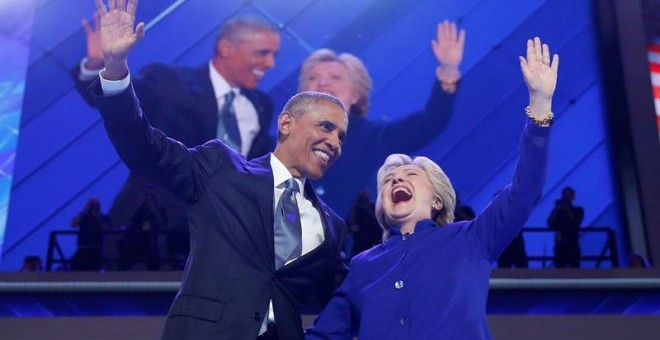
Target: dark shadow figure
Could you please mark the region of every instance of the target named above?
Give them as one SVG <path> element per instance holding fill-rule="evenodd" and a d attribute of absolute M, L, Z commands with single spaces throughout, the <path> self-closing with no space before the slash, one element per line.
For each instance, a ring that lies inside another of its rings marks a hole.
<path fill-rule="evenodd" d="M 579 241 L 579 236 L 580 226 L 584 217 L 584 208 L 572 205 L 575 195 L 575 190 L 569 186 L 562 189 L 561 199 L 557 200 L 555 206 L 547 220 L 548 225 L 550 229 L 555 231 L 554 264 L 556 268 L 563 268 L 567 267 L 574 268 L 579 268 L 581 253 Z"/>
<path fill-rule="evenodd" d="M 353 238 L 353 245 L 351 255 L 354 256 L 361 252 L 369 249 L 382 242 L 382 229 L 379 225 L 375 215 L 375 209 L 374 204 L 370 199 L 369 192 L 365 190 L 359 192 L 350 210 L 349 216 L 347 219 L 347 225 Z"/>
<path fill-rule="evenodd" d="M 101 212 L 101 208 L 100 201 L 96 198 L 92 197 L 87 202 L 82 212 L 75 216 L 71 222 L 71 226 L 78 229 L 77 248 L 72 261 L 72 270 L 77 271 L 99 271 L 102 269 L 103 257 L 102 250 L 104 232 L 110 229 L 111 223 L 110 218 Z"/>
<path fill-rule="evenodd" d="M 122 238 L 117 243 L 117 247 L 119 255 L 119 261 L 118 270 L 130 270 L 137 262 L 144 262 L 148 270 L 158 270 L 160 267 L 160 259 L 158 241 L 158 232 L 162 229 L 166 222 L 166 217 L 164 209 L 160 206 L 153 191 L 154 187 L 147 187 L 140 200 L 140 204 L 131 219 L 131 221 Z"/>

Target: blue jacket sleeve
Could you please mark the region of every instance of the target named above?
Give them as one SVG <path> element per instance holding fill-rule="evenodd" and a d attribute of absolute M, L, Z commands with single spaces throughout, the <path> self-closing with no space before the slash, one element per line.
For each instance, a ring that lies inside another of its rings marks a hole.
<path fill-rule="evenodd" d="M 352 339 L 356 335 L 357 326 L 356 313 L 354 313 L 351 298 L 353 270 L 351 270 L 342 284 L 334 293 L 330 301 L 326 306 L 310 328 L 306 330 L 306 340 L 321 339 Z"/>
<path fill-rule="evenodd" d="M 521 229 L 541 195 L 546 173 L 548 139 L 550 128 L 539 127 L 527 122 L 521 138 L 519 159 L 514 171 L 512 182 L 503 189 L 489 204 L 468 226 L 468 231 L 475 239 L 477 246 L 485 250 L 485 256 L 490 260 L 495 260 Z"/>
<path fill-rule="evenodd" d="M 440 132 L 447 126 L 454 110 L 456 94 L 448 94 L 443 91 L 439 82 L 435 80 L 429 97 L 423 110 L 414 112 L 401 119 L 387 123 L 383 123 L 378 134 L 377 141 L 374 141 L 374 145 L 377 145 L 388 155 L 395 152 L 400 153 L 410 153 L 423 147 L 435 139 Z"/>

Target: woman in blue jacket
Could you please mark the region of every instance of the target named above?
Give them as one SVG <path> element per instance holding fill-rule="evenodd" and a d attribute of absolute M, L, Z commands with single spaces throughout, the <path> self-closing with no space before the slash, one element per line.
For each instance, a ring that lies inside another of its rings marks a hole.
<path fill-rule="evenodd" d="M 528 119 L 522 134 L 519 160 L 513 175 L 512 183 L 503 189 L 473 221 L 454 222 L 455 193 L 450 181 L 437 164 L 425 157 L 412 158 L 401 154 L 390 155 L 378 172 L 378 196 L 376 204 L 376 215 L 384 232 L 384 243 L 353 258 L 350 273 L 307 334 L 307 339 L 350 339 L 355 336 L 366 339 L 491 339 L 485 314 L 491 264 L 520 230 L 541 194 L 546 171 L 548 136 L 552 121 L 551 100 L 555 89 L 559 59 L 556 54 L 550 63 L 549 47 L 536 38 L 528 41 L 526 58 L 520 57 L 522 73 L 530 95 L 530 105 L 525 109 Z"/>
<path fill-rule="evenodd" d="M 427 102 L 422 109 L 413 112 L 398 120 L 390 121 L 367 119 L 372 83 L 368 70 L 359 58 L 351 54 L 345 53 L 338 54 L 329 49 L 321 49 L 312 53 L 302 64 L 298 91 L 317 91 L 331 94 L 342 100 L 349 114 L 350 131 L 342 148 L 342 156 L 333 166 L 333 171 L 327 173 L 316 185 L 317 191 L 326 203 L 330 205 L 341 216 L 348 216 L 351 203 L 359 192 L 371 186 L 370 182 L 383 159 L 388 155 L 395 152 L 413 152 L 432 142 L 447 125 L 454 110 L 455 94 L 460 76 L 459 67 L 462 60 L 465 40 L 465 32 L 457 29 L 456 24 L 446 21 L 439 24 L 436 38 L 432 43 L 432 49 L 438 63 Z M 410 138 L 412 132 L 416 138 Z"/>

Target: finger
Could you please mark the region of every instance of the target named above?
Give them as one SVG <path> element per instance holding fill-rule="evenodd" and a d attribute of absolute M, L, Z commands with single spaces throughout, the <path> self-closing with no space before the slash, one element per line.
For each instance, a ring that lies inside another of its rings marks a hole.
<path fill-rule="evenodd" d="M 107 13 L 107 10 L 102 0 L 95 0 L 95 2 L 99 15 L 103 15 Z"/>
<path fill-rule="evenodd" d="M 551 66 L 552 69 L 555 73 L 558 72 L 559 62 L 559 55 L 554 53 Z"/>
<path fill-rule="evenodd" d="M 546 65 L 550 65 L 550 56 L 549 47 L 547 44 L 543 44 L 542 47 L 543 54 L 542 57 L 543 63 Z"/>
<path fill-rule="evenodd" d="M 135 32 L 135 36 L 137 41 L 141 40 L 144 37 L 145 33 L 145 26 L 144 22 L 140 22 L 136 27 Z"/>
<path fill-rule="evenodd" d="M 90 34 L 92 30 L 91 26 L 90 26 L 88 21 L 87 20 L 83 18 L 81 22 L 83 28 L 86 34 Z"/>
<path fill-rule="evenodd" d="M 451 41 L 454 42 L 457 40 L 457 28 L 455 23 L 451 22 L 450 24 L 449 22 L 450 33 Z"/>
<path fill-rule="evenodd" d="M 117 5 L 116 0 L 108 0 L 108 10 L 110 11 L 115 10 L 117 9 Z"/>
<path fill-rule="evenodd" d="M 446 20 L 442 22 L 442 39 L 444 39 L 446 41 L 451 41 L 452 37 L 451 36 L 451 23 L 448 21 Z"/>
<path fill-rule="evenodd" d="M 116 2 L 117 9 L 121 11 L 126 11 L 126 0 L 115 0 Z"/>
<path fill-rule="evenodd" d="M 460 32 L 458 40 L 459 44 L 461 47 L 461 49 L 464 45 L 465 44 L 466 32 L 463 28 Z"/>
<path fill-rule="evenodd" d="M 528 39 L 527 43 L 526 60 L 528 61 L 533 60 L 534 53 L 534 49 L 533 42 L 531 39 Z"/>
<path fill-rule="evenodd" d="M 521 70 L 523 74 L 524 78 L 527 78 L 529 73 L 529 67 L 526 59 L 521 56 L 519 56 L 519 59 Z"/>
<path fill-rule="evenodd" d="M 534 40 L 534 50 L 535 56 L 534 60 L 539 61 L 537 62 L 542 62 L 542 53 L 541 42 L 539 37 L 535 37 Z"/>
<path fill-rule="evenodd" d="M 440 41 L 446 41 L 448 38 L 448 34 L 447 21 L 445 20 L 439 24 L 439 28 L 438 35 Z"/>
<path fill-rule="evenodd" d="M 127 8 L 127 12 L 135 17 L 138 4 L 138 0 L 129 0 Z"/>

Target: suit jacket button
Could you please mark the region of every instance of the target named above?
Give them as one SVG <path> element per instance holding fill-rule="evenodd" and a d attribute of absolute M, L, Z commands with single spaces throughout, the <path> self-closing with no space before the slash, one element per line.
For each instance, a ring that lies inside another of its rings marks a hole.
<path fill-rule="evenodd" d="M 262 318 L 262 316 L 260 312 L 254 312 L 252 316 L 255 321 L 260 321 Z"/>

